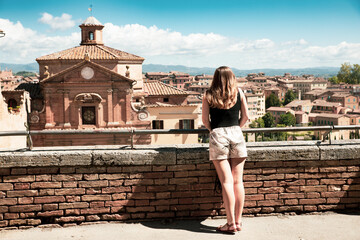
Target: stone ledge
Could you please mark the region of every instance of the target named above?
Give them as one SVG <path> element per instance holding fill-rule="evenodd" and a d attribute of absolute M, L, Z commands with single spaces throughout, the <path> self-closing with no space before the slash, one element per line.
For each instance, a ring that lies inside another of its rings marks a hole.
<path fill-rule="evenodd" d="M 31 151 L 0 151 L 0 164 L 1 168 L 26 167 L 38 167 L 87 166 L 105 166 L 128 165 L 153 165 L 196 164 L 208 162 L 208 144 L 194 144 L 192 145 L 181 145 L 147 146 L 139 145 L 132 149 L 127 146 L 102 146 L 56 147 L 36 148 Z M 249 157 L 247 161 L 263 161 L 322 160 L 345 159 L 356 159 L 360 158 L 360 140 L 349 140 L 345 141 L 333 141 L 331 145 L 327 142 L 311 141 L 281 142 L 271 142 L 247 143 Z"/>

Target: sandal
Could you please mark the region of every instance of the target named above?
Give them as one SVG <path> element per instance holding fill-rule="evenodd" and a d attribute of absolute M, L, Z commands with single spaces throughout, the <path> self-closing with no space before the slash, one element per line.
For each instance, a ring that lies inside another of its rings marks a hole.
<path fill-rule="evenodd" d="M 226 223 L 225 225 L 221 226 L 219 226 L 216 230 L 217 232 L 221 232 L 221 233 L 234 235 L 237 231 L 237 227 L 233 228 L 235 229 L 229 229 L 234 225 Z M 224 228 L 225 227 L 227 228 Z"/>
<path fill-rule="evenodd" d="M 242 222 L 238 223 L 235 223 L 237 231 L 241 231 L 242 229 Z"/>

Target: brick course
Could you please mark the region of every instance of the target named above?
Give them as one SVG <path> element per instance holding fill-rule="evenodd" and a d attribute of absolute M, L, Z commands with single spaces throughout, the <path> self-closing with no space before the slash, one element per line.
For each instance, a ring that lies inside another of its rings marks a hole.
<path fill-rule="evenodd" d="M 218 216 L 225 215 L 221 200 L 221 193 L 214 191 L 215 174 L 214 166 L 205 158 L 197 159 L 199 155 L 186 155 L 181 149 L 181 164 L 149 165 L 148 161 L 145 163 L 133 161 L 136 166 L 126 164 L 94 166 L 73 166 L 43 167 L 9 166 L 0 168 L 0 227 L 21 226 L 30 226 L 53 223 L 64 224 L 91 221 L 118 221 L 160 218 L 185 218 Z M 269 156 L 269 161 L 256 159 L 251 154 L 245 165 L 244 180 L 246 196 L 244 214 L 262 214 L 290 212 L 305 212 L 360 208 L 360 179 L 359 168 L 360 160 L 354 155 L 354 159 L 331 159 L 332 155 L 327 159 L 293 159 L 278 159 L 277 155 Z M 206 147 L 198 151 L 205 152 Z"/>

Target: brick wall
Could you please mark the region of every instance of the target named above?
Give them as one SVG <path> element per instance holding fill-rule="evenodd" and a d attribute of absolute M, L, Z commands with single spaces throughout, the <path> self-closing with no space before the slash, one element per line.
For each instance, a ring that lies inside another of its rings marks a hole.
<path fill-rule="evenodd" d="M 94 221 L 122 221 L 165 218 L 190 218 L 226 215 L 221 205 L 221 195 L 214 191 L 215 171 L 213 166 L 207 159 L 207 146 L 202 145 L 192 146 L 182 145 L 167 147 L 150 147 L 133 150 L 128 149 L 122 150 L 111 148 L 106 150 L 76 149 L 68 149 L 64 151 L 43 149 L 30 152 L 0 152 L 0 227 L 28 227 L 43 224 L 64 224 Z M 359 169 L 360 161 L 359 154 L 360 148 L 357 144 L 320 146 L 309 143 L 291 146 L 274 143 L 259 147 L 255 144 L 249 145 L 249 158 L 245 165 L 244 177 L 246 196 L 244 214 L 261 214 L 289 212 L 303 213 L 317 211 L 358 209 L 360 205 L 360 176 Z"/>

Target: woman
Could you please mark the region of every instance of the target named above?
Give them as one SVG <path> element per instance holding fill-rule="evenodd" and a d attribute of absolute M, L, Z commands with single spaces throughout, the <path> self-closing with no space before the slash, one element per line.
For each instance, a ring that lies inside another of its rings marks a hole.
<path fill-rule="evenodd" d="M 241 129 L 248 120 L 248 109 L 244 93 L 238 88 L 235 76 L 230 68 L 224 66 L 216 69 L 210 89 L 204 95 L 202 106 L 202 119 L 205 126 L 210 132 L 209 149 L 210 159 L 215 166 L 222 188 L 223 201 L 226 212 L 227 220 L 226 224 L 217 228 L 217 231 L 232 234 L 241 230 L 242 223 L 241 219 L 243 210 L 245 193 L 242 178 L 244 165 L 247 154 L 245 142 Z"/>

